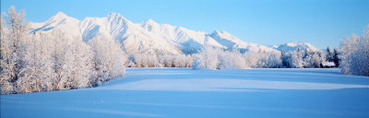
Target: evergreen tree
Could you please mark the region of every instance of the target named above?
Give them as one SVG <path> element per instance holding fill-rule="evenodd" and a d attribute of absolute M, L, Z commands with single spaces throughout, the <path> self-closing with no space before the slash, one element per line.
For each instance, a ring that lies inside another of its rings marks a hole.
<path fill-rule="evenodd" d="M 340 61 L 338 52 L 336 48 L 335 48 L 333 52 L 333 62 L 334 62 L 336 67 L 339 67 L 340 63 L 339 64 Z"/>
<path fill-rule="evenodd" d="M 333 56 L 331 51 L 330 50 L 329 45 L 326 50 L 326 61 L 331 62 L 333 62 Z"/>

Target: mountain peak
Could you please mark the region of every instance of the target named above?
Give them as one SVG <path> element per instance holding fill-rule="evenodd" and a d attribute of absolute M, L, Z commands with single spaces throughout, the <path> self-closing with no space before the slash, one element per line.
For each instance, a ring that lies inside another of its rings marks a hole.
<path fill-rule="evenodd" d="M 123 17 L 121 14 L 113 12 L 109 13 L 107 17 L 110 18 L 118 18 Z"/>
<path fill-rule="evenodd" d="M 222 31 L 216 30 L 211 34 L 216 35 L 221 35 L 234 36 L 229 33 L 223 30 Z"/>
<path fill-rule="evenodd" d="M 53 24 L 56 25 L 58 23 L 73 22 L 78 22 L 80 21 L 72 17 L 68 16 L 64 13 L 59 11 L 59 12 L 55 14 L 56 15 L 50 18 L 50 19 L 45 22 L 45 23 L 49 25 Z"/>
<path fill-rule="evenodd" d="M 58 13 L 57 11 L 57 14 L 49 19 L 49 20 L 45 22 L 48 22 L 49 24 L 51 23 L 56 22 L 60 23 L 58 22 L 67 22 L 71 21 L 74 22 L 78 22 L 79 20 L 69 16 L 64 13 L 59 11 Z"/>
<path fill-rule="evenodd" d="M 211 34 L 220 34 L 222 33 L 218 30 L 216 30 Z"/>
<path fill-rule="evenodd" d="M 45 22 L 48 22 L 50 24 L 54 22 L 59 22 L 57 23 L 61 22 L 65 22 L 66 20 L 69 21 L 77 22 L 80 21 L 72 17 L 68 16 L 64 13 L 59 11 L 58 13 L 57 11 L 57 14 L 53 16 L 48 20 Z"/>
<path fill-rule="evenodd" d="M 133 24 L 131 22 L 120 14 L 118 13 L 112 12 L 108 14 L 106 18 L 110 21 L 116 21 L 120 22 L 123 21 L 124 23 Z"/>
<path fill-rule="evenodd" d="M 57 14 L 53 16 L 49 19 L 46 21 L 42 23 L 37 24 L 38 27 L 33 27 L 31 32 L 45 31 L 49 31 L 54 29 L 58 29 L 59 31 L 63 31 L 67 32 L 72 36 L 78 36 L 79 34 L 79 26 L 78 26 L 80 22 L 79 20 L 72 17 L 67 16 L 65 13 L 61 12 L 57 12 Z"/>
<path fill-rule="evenodd" d="M 54 18 L 58 18 L 58 19 L 62 18 L 61 19 L 68 17 L 65 13 L 58 11 L 60 12 L 56 12 L 58 13 L 54 16 Z"/>
<path fill-rule="evenodd" d="M 226 39 L 238 39 L 236 37 L 229 33 L 223 30 L 221 31 L 216 30 L 210 35 L 213 36 L 220 37 Z"/>
<path fill-rule="evenodd" d="M 157 24 L 154 20 L 150 19 L 146 19 L 148 20 L 144 21 L 145 24 Z"/>

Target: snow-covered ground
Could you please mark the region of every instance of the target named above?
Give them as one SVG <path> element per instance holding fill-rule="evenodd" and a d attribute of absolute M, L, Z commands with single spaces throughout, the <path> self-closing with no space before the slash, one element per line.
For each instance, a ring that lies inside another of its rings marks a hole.
<path fill-rule="evenodd" d="M 1 118 L 10 118 L 17 117 L 21 118 L 32 117 L 38 118 L 45 117 L 59 118 L 82 117 L 184 117 L 243 117 L 300 117 L 312 118 L 323 117 L 330 117 L 334 118 L 343 117 L 369 117 L 369 77 L 343 75 L 338 72 L 338 69 L 251 69 L 218 71 L 214 70 L 170 69 L 165 68 L 161 69 L 153 68 L 151 69 L 128 69 L 125 77 L 113 80 L 99 87 L 74 90 L 21 94 L 5 95 L 1 95 Z"/>

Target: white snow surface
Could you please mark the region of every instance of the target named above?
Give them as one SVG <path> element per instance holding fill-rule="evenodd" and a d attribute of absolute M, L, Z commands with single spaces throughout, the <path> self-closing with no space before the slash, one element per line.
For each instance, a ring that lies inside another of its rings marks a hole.
<path fill-rule="evenodd" d="M 141 23 L 133 23 L 118 13 L 110 13 L 108 16 L 100 18 L 94 17 L 87 17 L 81 21 L 68 16 L 62 12 L 58 12 L 57 14 L 46 21 L 42 23 L 31 23 L 31 32 L 47 32 L 55 29 L 64 32 L 73 36 L 81 37 L 85 42 L 97 36 L 102 36 L 112 38 L 121 42 L 128 53 L 145 52 L 172 54 L 183 54 L 181 53 L 189 54 L 198 52 L 204 45 L 208 45 L 219 48 L 228 49 L 238 49 L 248 51 L 248 50 L 255 51 L 277 51 L 272 48 L 266 46 L 245 42 L 230 34 L 224 31 L 220 32 L 216 31 L 210 34 L 204 32 L 191 30 L 178 26 L 174 26 L 167 24 L 161 24 L 157 23 L 151 19 L 149 19 Z"/>
<path fill-rule="evenodd" d="M 346 117 L 365 118 L 369 117 L 369 93 L 369 77 L 345 75 L 340 74 L 338 69 L 248 69 L 226 70 L 222 71 L 214 70 L 198 70 L 175 68 L 136 68 L 132 69 L 128 69 L 125 77 L 112 80 L 101 86 L 94 88 L 89 88 L 73 90 L 7 95 L 1 95 L 1 118 L 24 117 L 52 117 L 56 118 L 99 117 L 181 117 L 187 118 L 192 117 L 297 117 L 301 118 L 322 117 L 329 118 Z"/>
<path fill-rule="evenodd" d="M 136 82 L 128 83 L 121 85 L 122 84 L 111 86 L 108 88 L 103 88 L 101 89 L 114 90 L 152 90 L 159 91 L 157 90 L 166 91 L 241 91 L 247 91 L 257 89 L 275 89 L 298 90 L 329 90 L 349 88 L 369 88 L 369 85 L 334 84 L 326 83 L 302 82 L 286 82 L 276 81 L 254 80 L 249 80 L 227 79 L 191 79 L 181 80 L 159 79 L 152 80 L 141 80 Z"/>

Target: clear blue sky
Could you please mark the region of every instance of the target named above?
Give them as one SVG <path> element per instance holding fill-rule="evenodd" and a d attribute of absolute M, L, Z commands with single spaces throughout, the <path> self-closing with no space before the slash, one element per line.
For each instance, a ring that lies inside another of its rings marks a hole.
<path fill-rule="evenodd" d="M 18 9 L 25 9 L 27 16 L 27 20 L 33 22 L 43 22 L 60 11 L 81 20 L 86 17 L 103 17 L 112 12 L 117 12 L 133 22 L 138 23 L 150 18 L 159 23 L 171 24 L 178 26 L 182 26 L 186 28 L 199 31 L 212 32 L 215 30 L 224 30 L 247 42 L 269 45 L 276 45 L 287 42 L 308 42 L 317 47 L 322 49 L 329 45 L 331 48 L 338 47 L 341 38 L 351 36 L 352 33 L 361 34 L 363 30 L 369 23 L 369 0 L 253 0 L 251 1 L 243 0 L 147 0 L 58 0 L 1 0 L 1 12 L 6 11 L 12 4 Z"/>

